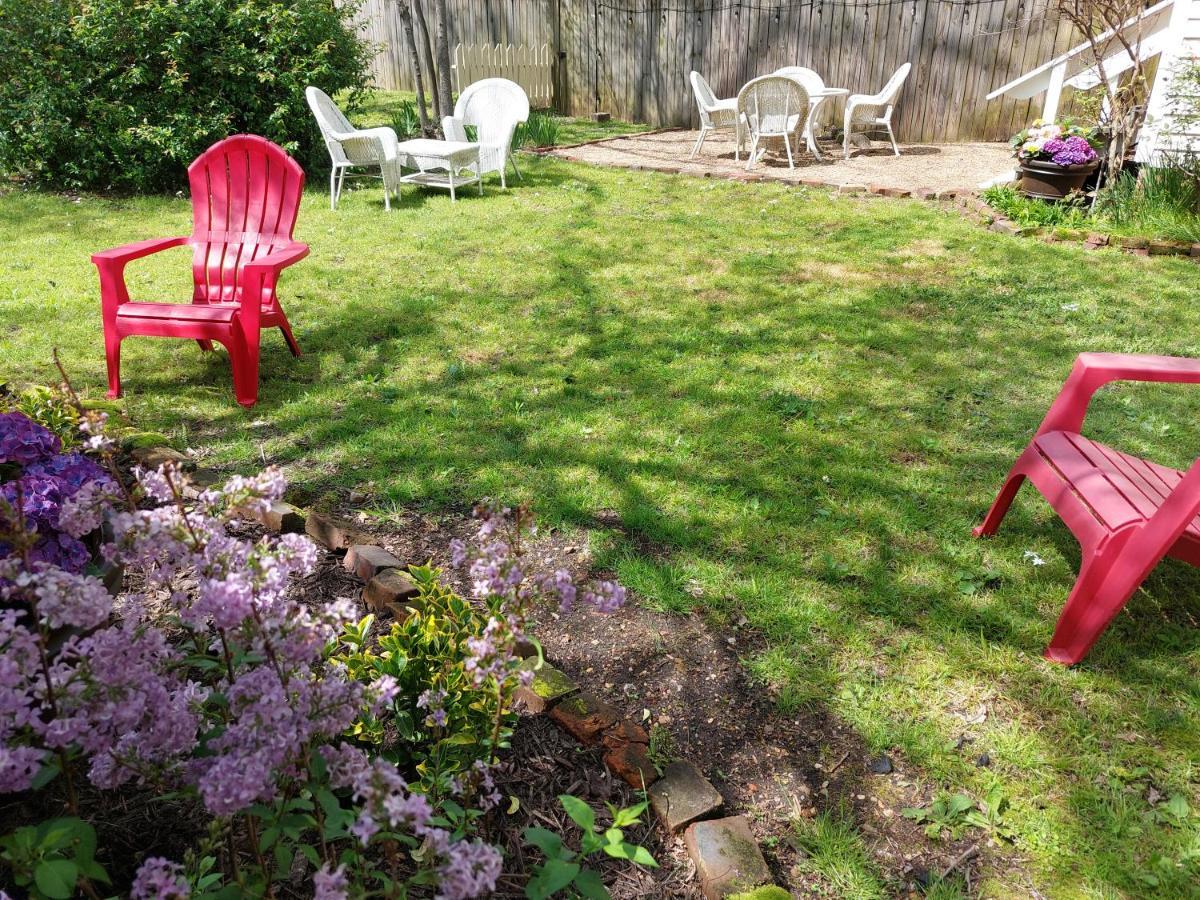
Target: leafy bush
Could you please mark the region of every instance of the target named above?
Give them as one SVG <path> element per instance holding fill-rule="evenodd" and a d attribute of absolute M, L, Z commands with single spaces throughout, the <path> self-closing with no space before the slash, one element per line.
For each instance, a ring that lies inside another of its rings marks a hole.
<path fill-rule="evenodd" d="M 1097 199 L 1097 212 L 1119 229 L 1132 233 L 1193 242 L 1200 241 L 1200 161 L 1181 157 L 1169 165 L 1142 168 L 1138 177 L 1126 172 L 1101 191 Z"/>
<path fill-rule="evenodd" d="M 349 90 L 352 100 L 366 85 L 370 47 L 359 41 L 350 22 L 356 4 L 314 0 L 141 0 L 28 0 L 5 4 L 0 39 L 0 170 L 52 189 L 174 190 L 185 184 L 185 166 L 215 141 L 238 132 L 257 133 L 281 144 L 308 167 L 323 159 L 316 127 L 303 95 L 307 84 L 317 84 L 330 93 Z"/>
<path fill-rule="evenodd" d="M 439 582 L 437 569 L 415 566 L 410 570 L 420 590 L 405 621 L 398 621 L 372 645 L 368 638 L 373 616 L 346 630 L 341 638 L 348 651 L 335 657 L 356 679 L 369 683 L 388 678 L 396 688 L 386 712 L 389 729 L 381 718 L 362 718 L 351 733 L 366 744 L 381 747 L 382 755 L 419 775 L 422 792 L 435 799 L 461 794 L 476 762 L 493 754 L 511 733 L 511 718 L 497 684 L 477 685 L 467 667 L 472 657 L 471 642 L 487 631 L 488 612 L 465 600 Z M 500 725 L 494 748 L 492 734 L 498 720 Z"/>

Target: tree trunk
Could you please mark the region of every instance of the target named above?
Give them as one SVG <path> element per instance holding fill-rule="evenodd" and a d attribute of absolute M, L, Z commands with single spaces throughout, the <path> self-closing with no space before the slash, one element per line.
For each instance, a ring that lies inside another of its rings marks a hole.
<path fill-rule="evenodd" d="M 441 106 L 444 111 L 443 115 L 451 115 L 453 110 L 451 59 L 449 45 L 449 21 L 446 0 L 436 0 L 437 24 L 437 62 L 439 70 L 438 90 Z"/>
<path fill-rule="evenodd" d="M 406 49 L 410 58 L 415 87 L 417 108 L 423 135 L 430 131 L 430 123 L 425 98 L 421 64 L 414 32 L 411 11 L 406 0 L 399 0 L 397 5 L 403 31 L 406 41 Z"/>
<path fill-rule="evenodd" d="M 439 127 L 443 116 L 449 115 L 452 110 L 443 110 L 440 100 L 438 81 L 438 72 L 434 64 L 434 59 L 431 47 L 429 32 L 424 14 L 422 0 L 411 0 L 415 19 L 419 33 L 418 37 L 422 50 L 425 69 L 429 76 L 430 88 L 435 113 Z"/>

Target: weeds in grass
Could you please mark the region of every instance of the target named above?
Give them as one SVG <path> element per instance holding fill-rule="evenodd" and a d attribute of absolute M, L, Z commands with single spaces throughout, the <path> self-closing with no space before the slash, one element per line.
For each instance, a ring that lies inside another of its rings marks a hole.
<path fill-rule="evenodd" d="M 847 900 L 883 900 L 890 895 L 880 872 L 869 856 L 861 836 L 855 830 L 847 812 L 824 812 L 811 820 L 799 819 L 795 821 L 793 830 L 795 845 L 806 854 L 799 864 L 801 869 L 818 876 L 826 883 L 831 896 Z"/>

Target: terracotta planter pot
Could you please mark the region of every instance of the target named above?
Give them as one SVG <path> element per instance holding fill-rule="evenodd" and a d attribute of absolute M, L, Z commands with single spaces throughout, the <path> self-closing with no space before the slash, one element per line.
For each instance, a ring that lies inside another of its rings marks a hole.
<path fill-rule="evenodd" d="M 1085 164 L 1070 166 L 1062 166 L 1049 161 L 1037 160 L 1024 160 L 1019 163 L 1022 176 L 1021 185 L 1023 193 L 1028 196 L 1048 200 L 1062 200 L 1073 191 L 1081 190 L 1086 180 L 1099 165 L 1099 159 Z"/>

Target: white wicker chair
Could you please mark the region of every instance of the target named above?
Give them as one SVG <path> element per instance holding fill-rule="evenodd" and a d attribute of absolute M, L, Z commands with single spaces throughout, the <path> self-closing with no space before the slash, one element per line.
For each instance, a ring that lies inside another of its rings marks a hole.
<path fill-rule="evenodd" d="M 737 100 L 738 115 L 751 138 L 747 170 L 755 163 L 760 140 L 769 137 L 783 137 L 790 169 L 795 167 L 790 138 L 806 123 L 809 104 L 808 94 L 802 85 L 792 77 L 769 75 L 751 80 L 740 91 Z"/>
<path fill-rule="evenodd" d="M 512 150 L 512 142 L 517 125 L 527 121 L 530 109 L 527 95 L 519 85 L 509 80 L 500 78 L 488 78 L 471 84 L 463 90 L 455 106 L 454 115 L 444 117 L 442 121 L 444 137 L 449 141 L 468 141 L 467 126 L 473 127 L 476 133 L 474 140 L 480 144 L 480 173 L 499 172 L 502 187 L 506 187 L 506 165 L 511 162 L 516 176 L 521 178 Z"/>
<path fill-rule="evenodd" d="M 328 95 L 315 86 L 308 86 L 306 90 L 306 99 L 316 119 L 331 159 L 330 186 L 331 210 L 336 208 L 348 169 L 379 169 L 384 183 L 384 208 L 390 211 L 390 200 L 392 193 L 399 190 L 401 171 L 397 155 L 398 138 L 392 128 L 386 127 L 355 129 Z"/>
<path fill-rule="evenodd" d="M 895 156 L 900 154 L 891 123 L 895 101 L 911 69 L 911 63 L 906 62 L 894 73 L 880 92 L 872 95 L 853 94 L 847 100 L 845 109 L 843 134 L 844 148 L 844 158 L 849 158 L 852 128 L 857 124 L 865 131 L 884 129 L 888 134 Z"/>
<path fill-rule="evenodd" d="M 691 71 L 690 80 L 698 108 L 701 128 L 699 137 L 688 158 L 694 158 L 700 150 L 709 132 L 720 129 L 731 128 L 736 132 L 735 160 L 739 159 L 743 136 L 738 115 L 736 98 L 718 99 L 707 82 L 699 72 Z"/>

